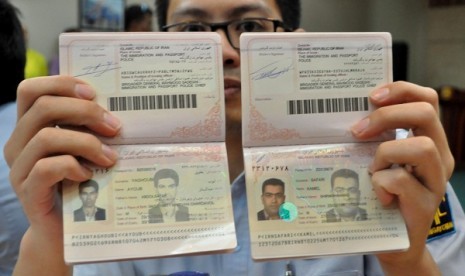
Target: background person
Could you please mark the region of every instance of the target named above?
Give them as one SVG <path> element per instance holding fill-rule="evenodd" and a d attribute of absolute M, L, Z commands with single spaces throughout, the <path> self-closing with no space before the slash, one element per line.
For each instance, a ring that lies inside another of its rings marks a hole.
<path fill-rule="evenodd" d="M 360 196 L 359 181 L 359 176 L 355 171 L 347 169 L 341 169 L 334 172 L 331 177 L 331 190 L 333 195 L 333 199 L 335 207 L 326 212 L 326 222 L 355 221 L 360 221 L 367 220 L 367 213 L 365 209 L 359 207 Z"/>
<path fill-rule="evenodd" d="M 148 32 L 152 31 L 152 23 L 153 13 L 149 6 L 145 4 L 140 4 L 128 6 L 125 10 L 124 25 L 124 30 L 127 32 Z"/>
<path fill-rule="evenodd" d="M 74 222 L 89 221 L 99 221 L 106 220 L 106 210 L 102 208 L 96 207 L 96 201 L 98 197 L 99 189 L 98 183 L 92 179 L 87 181 L 79 183 L 79 196 L 82 202 L 82 207 L 74 211 Z"/>
<path fill-rule="evenodd" d="M 19 11 L 6 0 L 0 0 L 0 112 L 0 149 L 4 146 L 12 132 L 15 126 L 16 120 L 16 89 L 18 85 L 24 78 L 25 56 L 25 44 L 21 24 L 18 17 Z M 4 157 L 3 151 L 0 151 L 0 276 L 4 276 L 11 275 L 19 253 L 20 242 L 29 225 L 20 203 L 9 181 L 9 169 Z"/>
<path fill-rule="evenodd" d="M 259 221 L 264 220 L 280 220 L 281 218 L 279 212 L 280 206 L 284 203 L 285 199 L 285 184 L 282 180 L 275 178 L 271 178 L 266 180 L 262 183 L 262 191 L 261 200 L 264 208 L 256 214 Z"/>
<path fill-rule="evenodd" d="M 212 275 L 285 275 L 288 266 L 298 275 L 326 274 L 397 275 L 461 275 L 465 259 L 465 215 L 451 186 L 446 184 L 453 170 L 454 162 L 438 114 L 439 110 L 437 93 L 432 89 L 405 82 L 389 83 L 371 92 L 368 100 L 379 108 L 349 128 L 355 138 L 362 140 L 373 138 L 385 131 L 398 128 L 411 129 L 413 135 L 405 139 L 384 142 L 380 144 L 370 166 L 371 182 L 381 204 L 388 205 L 397 200 L 408 228 L 411 247 L 406 251 L 364 255 L 342 256 L 304 260 L 297 259 L 262 262 L 254 262 L 250 255 L 250 240 L 241 137 L 241 104 L 240 55 L 237 44 L 239 32 L 260 30 L 270 32 L 284 30 L 265 23 L 263 30 L 248 18 L 277 19 L 289 29 L 298 30 L 300 15 L 300 4 L 298 0 L 156 0 L 157 17 L 164 30 L 172 31 L 181 26 L 190 27 L 192 22 L 204 22 L 199 30 L 199 24 L 185 30 L 210 31 L 209 23 L 229 22 L 233 28 L 219 28 L 214 30 L 221 36 L 226 110 L 226 143 L 238 247 L 233 253 L 203 255 L 104 263 L 74 266 L 76 275 L 112 275 L 169 274 L 177 271 L 194 270 L 208 272 Z M 16 270 L 17 275 L 63 275 L 72 271 L 63 261 L 63 228 L 58 194 L 51 188 L 64 179 L 84 181 L 92 177 L 92 172 L 79 162 L 90 162 L 102 167 L 112 167 L 117 160 L 117 154 L 99 140 L 96 135 L 111 137 L 117 135 L 121 127 L 118 119 L 93 101 L 95 91 L 81 80 L 68 76 L 53 76 L 26 80 L 18 87 L 18 123 L 5 148 L 5 157 L 11 169 L 12 185 L 20 197 L 31 225 L 24 238 Z M 425 243 L 433 218 L 446 190 L 455 219 L 456 233 Z M 70 125 L 75 128 L 55 128 L 56 123 Z M 391 166 L 394 164 L 408 164 L 408 166 Z"/>
<path fill-rule="evenodd" d="M 158 197 L 159 203 L 151 208 L 149 211 L 149 223 L 161 223 L 165 222 L 188 221 L 189 219 L 189 214 L 188 207 L 176 203 L 177 190 L 179 183 L 179 177 L 176 171 L 169 169 L 161 169 L 154 174 L 154 184 Z"/>

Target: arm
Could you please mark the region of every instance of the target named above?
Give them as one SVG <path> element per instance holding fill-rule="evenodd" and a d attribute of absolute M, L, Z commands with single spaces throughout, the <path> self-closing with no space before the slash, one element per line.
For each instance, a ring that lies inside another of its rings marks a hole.
<path fill-rule="evenodd" d="M 18 119 L 16 127 L 4 149 L 5 157 L 11 169 L 10 176 L 11 182 L 22 204 L 31 225 L 22 239 L 19 258 L 15 271 L 15 275 L 66 275 L 72 271 L 64 262 L 63 251 L 63 230 L 61 210 L 61 198 L 58 192 L 58 184 L 64 181 L 82 182 L 90 178 L 93 174 L 86 168 L 85 163 L 91 163 L 104 167 L 113 166 L 117 155 L 91 133 L 108 136 L 116 135 L 119 129 L 119 122 L 91 100 L 95 94 L 91 87 L 79 80 L 65 76 L 55 76 L 25 80 L 18 86 Z M 84 129 L 91 132 L 87 133 L 79 131 Z"/>
<path fill-rule="evenodd" d="M 454 161 L 448 145 L 447 139 L 438 116 L 438 97 L 434 90 L 403 82 L 395 82 L 375 91 L 371 96 L 371 101 L 380 108 L 353 127 L 352 131 L 357 138 L 364 139 L 375 136 L 386 130 L 398 128 L 410 129 L 414 135 L 406 139 L 385 142 L 380 145 L 370 169 L 374 189 L 382 205 L 397 204 L 406 222 L 410 241 L 410 247 L 406 252 L 381 254 L 377 256 L 380 263 L 387 275 L 439 275 L 440 271 L 426 247 L 426 239 L 436 210 L 445 191 L 447 182 L 453 171 Z"/>

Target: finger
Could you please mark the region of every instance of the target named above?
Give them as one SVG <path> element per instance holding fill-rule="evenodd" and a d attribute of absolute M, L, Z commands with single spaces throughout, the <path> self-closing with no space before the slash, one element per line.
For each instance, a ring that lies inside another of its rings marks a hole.
<path fill-rule="evenodd" d="M 408 198 L 411 203 L 414 199 L 410 198 L 409 193 L 412 192 L 417 195 L 419 195 L 428 192 L 428 189 L 416 178 L 411 174 L 407 168 L 400 166 L 377 171 L 373 173 L 371 179 L 374 190 L 376 193 L 379 200 L 383 206 L 388 206 L 396 202 L 401 201 Z M 399 200 L 396 200 L 398 196 Z"/>
<path fill-rule="evenodd" d="M 437 195 L 438 199 L 443 196 L 445 192 L 447 179 L 442 169 L 436 169 L 441 167 L 441 160 L 440 155 L 433 141 L 429 137 L 413 137 L 408 139 L 388 141 L 381 144 L 376 151 L 374 160 L 370 167 L 370 172 L 375 173 L 390 168 L 395 165 L 407 166 L 413 176 L 430 191 Z"/>
<path fill-rule="evenodd" d="M 403 217 L 407 227 L 410 244 L 408 250 L 401 252 L 385 253 L 378 255 L 383 266 L 387 265 L 390 266 L 404 262 L 408 263 L 411 262 L 417 263 L 425 251 L 425 244 L 434 215 L 440 200 L 437 195 L 428 190 L 425 186 L 404 167 L 396 167 L 398 168 L 387 169 L 378 171 L 373 174 L 371 179 L 375 193 L 382 204 L 386 206 L 395 201 Z M 397 275 L 399 271 L 391 271 L 393 275 Z"/>
<path fill-rule="evenodd" d="M 391 83 L 373 91 L 370 95 L 370 99 L 372 103 L 379 107 L 383 106 L 416 102 L 426 102 L 432 105 L 438 115 L 439 113 L 439 100 L 437 92 L 433 89 L 428 87 L 424 87 L 414 84 L 406 82 L 400 81 L 398 82 Z"/>
<path fill-rule="evenodd" d="M 417 102 L 411 103 L 381 107 L 372 112 L 369 116 L 360 121 L 365 125 L 356 124 L 352 129 L 355 135 L 360 138 L 367 138 L 379 135 L 385 131 L 400 128 L 411 129 L 414 135 L 423 135 L 431 137 L 434 140 L 443 143 L 446 138 L 440 121 L 433 108 L 429 103 L 421 102 Z"/>
<path fill-rule="evenodd" d="M 31 139 L 43 128 L 57 125 L 66 126 L 82 126 L 91 130 L 99 135 L 108 136 L 116 135 L 120 128 L 121 124 L 119 120 L 94 102 L 74 98 L 70 98 L 51 96 L 42 96 L 34 102 L 30 109 L 19 119 L 15 129 L 6 145 L 5 155 L 7 162 L 11 165 L 14 159 L 28 142 Z"/>
<path fill-rule="evenodd" d="M 433 217 L 441 198 L 429 190 L 415 177 L 402 167 L 398 167 L 391 169 L 381 170 L 374 173 L 371 179 L 374 191 L 383 206 L 388 206 L 395 202 L 398 206 L 404 218 L 407 223 L 416 223 L 413 227 L 409 225 L 410 231 L 414 228 L 425 233 L 424 229 L 429 229 Z M 427 231 L 422 238 L 426 239 Z M 418 217 L 420 214 L 421 218 Z"/>
<path fill-rule="evenodd" d="M 430 138 L 437 147 L 443 162 L 440 166 L 444 168 L 446 175 L 450 176 L 454 166 L 454 162 L 445 133 L 439 118 L 431 104 L 424 102 L 409 103 L 393 105 L 381 107 L 376 110 L 353 127 L 352 131 L 355 136 L 360 139 L 366 139 L 374 137 L 386 131 L 399 128 L 410 129 L 415 136 L 425 136 Z M 418 145 L 412 145 L 413 148 Z"/>
<path fill-rule="evenodd" d="M 380 108 L 374 112 L 374 118 L 369 117 L 370 123 L 370 127 L 374 119 L 379 119 L 380 124 L 374 124 L 368 129 L 362 128 L 368 126 L 366 120 L 364 125 L 359 125 L 360 128 L 354 128 L 355 135 L 376 135 L 385 130 L 389 129 L 402 128 L 410 129 L 417 131 L 416 135 L 427 135 L 432 132 L 436 132 L 438 127 L 442 129 L 438 114 L 439 107 L 438 100 L 438 96 L 435 90 L 426 87 L 422 87 L 411 83 L 401 81 L 386 85 L 372 92 L 370 96 L 371 101 Z M 425 133 L 421 132 L 425 129 L 434 130 Z M 443 130 L 441 134 L 445 136 Z M 388 107 L 396 107 L 394 108 L 386 108 Z M 433 121 L 434 125 L 430 125 Z M 386 118 L 386 120 L 381 119 Z"/>
<path fill-rule="evenodd" d="M 45 95 L 51 95 L 68 97 L 72 97 L 90 100 L 95 97 L 95 91 L 82 80 L 69 76 L 58 75 L 60 76 L 55 76 L 41 77 L 30 79 L 26 79 L 19 84 L 17 91 L 18 118 L 21 118 L 24 113 L 34 104 L 37 99 Z"/>
<path fill-rule="evenodd" d="M 51 219 L 58 219 L 55 217 L 58 212 L 56 204 L 56 196 L 59 196 L 55 191 L 56 184 L 64 179 L 68 179 L 79 182 L 84 181 L 92 177 L 92 172 L 80 164 L 73 156 L 67 155 L 62 155 L 42 159 L 35 163 L 25 180 L 20 182 L 16 180 L 12 181 L 15 190 L 23 204 L 26 213 L 32 223 L 38 220 L 39 224 L 43 224 L 44 217 L 51 216 Z M 14 167 L 11 171 L 11 179 L 17 179 L 22 178 L 15 175 L 22 170 Z M 46 223 L 44 225 L 50 225 Z"/>
<path fill-rule="evenodd" d="M 67 155 L 76 156 L 88 161 L 98 166 L 107 167 L 112 166 L 115 162 L 117 158 L 117 153 L 106 145 L 102 144 L 100 140 L 93 135 L 86 133 L 64 129 L 54 128 L 44 128 L 29 142 L 13 164 L 12 168 L 15 172 L 13 182 L 19 183 L 28 178 L 28 174 L 41 159 L 54 156 Z"/>

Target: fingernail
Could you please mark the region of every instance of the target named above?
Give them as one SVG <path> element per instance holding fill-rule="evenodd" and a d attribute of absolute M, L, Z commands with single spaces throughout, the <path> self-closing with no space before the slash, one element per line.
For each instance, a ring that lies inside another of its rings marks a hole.
<path fill-rule="evenodd" d="M 118 155 L 117 152 L 107 145 L 103 144 L 102 145 L 102 150 L 105 156 L 109 159 L 113 161 L 117 160 Z"/>
<path fill-rule="evenodd" d="M 353 133 L 358 134 L 359 134 L 365 130 L 368 126 L 370 122 L 369 118 L 368 117 L 363 119 L 353 126 L 352 127 L 351 129 Z"/>
<path fill-rule="evenodd" d="M 373 174 L 373 169 L 374 165 L 372 162 L 368 167 L 368 172 L 371 177 Z"/>
<path fill-rule="evenodd" d="M 75 92 L 80 98 L 87 99 L 93 99 L 95 96 L 95 92 L 89 85 L 81 84 L 76 84 L 75 87 Z"/>
<path fill-rule="evenodd" d="M 115 129 L 119 129 L 121 125 L 121 121 L 120 123 L 119 119 L 107 112 L 105 112 L 104 115 L 104 121 L 111 127 Z"/>
<path fill-rule="evenodd" d="M 389 93 L 389 89 L 387 88 L 382 88 L 377 90 L 376 90 L 371 94 L 371 98 L 376 100 L 379 101 L 385 99 L 387 97 Z"/>

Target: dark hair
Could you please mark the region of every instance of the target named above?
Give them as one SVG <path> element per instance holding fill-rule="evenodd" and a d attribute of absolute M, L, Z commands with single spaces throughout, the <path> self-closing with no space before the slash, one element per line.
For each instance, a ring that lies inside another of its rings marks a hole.
<path fill-rule="evenodd" d="M 21 24 L 18 17 L 20 13 L 18 9 L 16 8 L 6 0 L 0 0 L 0 82 L 2 87 L 2 91 L 0 94 L 0 105 L 16 100 L 16 90 L 19 83 L 24 79 L 25 57 L 26 50 L 25 45 L 24 36 Z"/>
<path fill-rule="evenodd" d="M 179 177 L 176 171 L 172 169 L 161 169 L 155 173 L 153 181 L 155 186 L 158 186 L 158 181 L 161 179 L 170 178 L 174 180 L 177 186 L 179 182 Z"/>
<path fill-rule="evenodd" d="M 298 28 L 300 25 L 301 9 L 301 5 L 300 0 L 275 0 L 280 10 L 283 21 L 286 28 L 294 30 Z M 158 26 L 160 29 L 167 24 L 167 13 L 169 4 L 169 0 L 155 0 L 155 6 L 156 14 L 158 22 Z"/>
<path fill-rule="evenodd" d="M 169 2 L 169 0 L 155 0 L 155 11 L 157 18 L 159 31 L 161 28 L 167 24 L 167 14 Z"/>
<path fill-rule="evenodd" d="M 126 32 L 129 28 L 132 22 L 140 22 L 143 20 L 146 15 L 148 15 L 152 16 L 153 14 L 152 10 L 145 4 L 139 4 L 137 5 L 133 5 L 129 6 L 125 9 L 124 22 L 124 29 Z"/>
<path fill-rule="evenodd" d="M 268 186 L 278 186 L 282 187 L 283 191 L 285 188 L 285 184 L 282 180 L 275 178 L 270 178 L 266 180 L 262 183 L 262 195 L 265 191 L 265 187 Z"/>
<path fill-rule="evenodd" d="M 99 187 L 98 183 L 94 180 L 90 179 L 90 180 L 83 182 L 82 181 L 79 185 L 79 193 L 82 193 L 83 188 L 92 187 L 96 190 L 97 193 L 99 191 Z"/>
<path fill-rule="evenodd" d="M 335 187 L 334 186 L 334 182 L 337 177 L 349 178 L 353 178 L 356 180 L 357 186 L 359 182 L 359 177 L 357 173 L 355 171 L 348 169 L 340 169 L 336 171 L 331 175 L 331 188 Z"/>
<path fill-rule="evenodd" d="M 276 0 L 276 2 L 281 12 L 281 16 L 282 16 L 285 27 L 294 30 L 300 27 L 301 11 L 301 5 L 300 0 Z"/>

